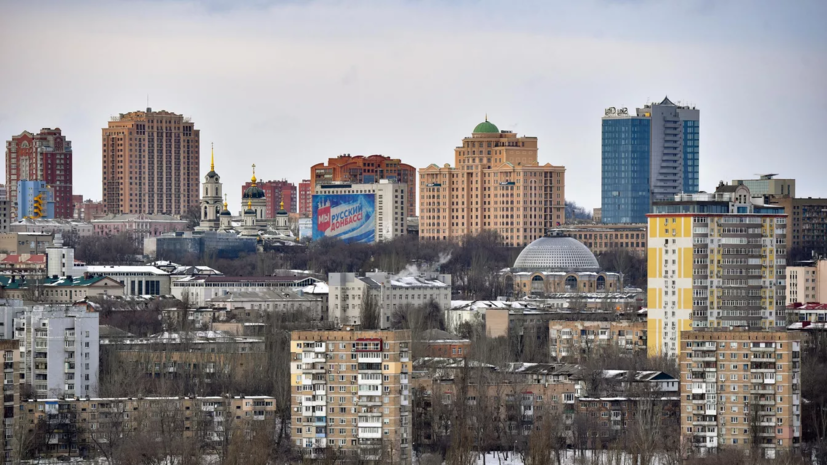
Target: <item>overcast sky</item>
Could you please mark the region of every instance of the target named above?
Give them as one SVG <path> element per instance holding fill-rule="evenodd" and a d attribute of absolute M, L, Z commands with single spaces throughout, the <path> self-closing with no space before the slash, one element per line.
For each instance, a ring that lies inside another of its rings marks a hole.
<path fill-rule="evenodd" d="M 25 130 L 59 126 L 74 146 L 74 192 L 93 199 L 101 199 L 101 129 L 112 115 L 145 108 L 148 94 L 150 107 L 189 115 L 201 131 L 201 175 L 209 169 L 209 144 L 215 142 L 216 165 L 234 212 L 239 209 L 240 185 L 250 178 L 250 165 L 255 162 L 259 179 L 287 179 L 296 183 L 309 176 L 309 166 L 342 153 L 390 155 L 416 167 L 453 162 L 453 149 L 487 115 L 500 128 L 539 138 L 540 162 L 566 166 L 566 198 L 592 209 L 600 205 L 600 123 L 605 107 L 636 107 L 665 96 L 700 108 L 700 188 L 711 191 L 717 182 L 772 172 L 797 179 L 798 196 L 827 196 L 827 165 L 824 138 L 827 109 L 827 27 L 827 1 L 691 0 L 676 2 L 636 0 L 532 1 L 341 1 L 212 0 L 194 1 L 0 1 L 0 7 L 0 136 L 5 140 Z"/>

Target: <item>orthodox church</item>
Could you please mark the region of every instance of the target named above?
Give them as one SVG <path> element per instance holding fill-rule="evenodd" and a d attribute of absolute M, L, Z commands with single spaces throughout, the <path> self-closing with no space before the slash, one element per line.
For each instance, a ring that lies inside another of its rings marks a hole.
<path fill-rule="evenodd" d="M 226 194 L 223 194 L 219 175 L 215 172 L 214 151 L 212 151 L 210 171 L 206 174 L 203 185 L 201 202 L 200 206 L 202 219 L 196 231 L 220 231 L 246 237 L 256 237 L 263 240 L 295 241 L 296 237 L 290 229 L 289 215 L 282 202 L 275 218 L 265 218 L 266 202 L 265 192 L 256 185 L 255 164 L 253 166 L 252 185 L 242 193 L 241 218 L 234 217 L 228 209 Z"/>

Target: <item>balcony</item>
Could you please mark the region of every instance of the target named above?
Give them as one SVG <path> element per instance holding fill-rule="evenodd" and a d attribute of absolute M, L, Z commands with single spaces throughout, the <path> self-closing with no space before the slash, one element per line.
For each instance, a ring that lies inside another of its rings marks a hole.
<path fill-rule="evenodd" d="M 750 348 L 751 352 L 775 352 L 775 348 L 773 347 L 765 347 L 751 346 Z"/>
<path fill-rule="evenodd" d="M 326 357 L 324 353 L 318 354 L 320 353 L 304 352 L 302 358 L 301 362 L 306 363 L 322 363 L 326 362 Z"/>
<path fill-rule="evenodd" d="M 717 426 L 717 421 L 693 421 L 692 424 L 694 426 Z"/>
<path fill-rule="evenodd" d="M 381 428 L 359 428 L 358 433 L 358 439 L 382 439 L 382 432 Z"/>
<path fill-rule="evenodd" d="M 358 363 L 382 363 L 382 352 L 361 352 L 363 353 L 358 353 L 357 358 Z"/>

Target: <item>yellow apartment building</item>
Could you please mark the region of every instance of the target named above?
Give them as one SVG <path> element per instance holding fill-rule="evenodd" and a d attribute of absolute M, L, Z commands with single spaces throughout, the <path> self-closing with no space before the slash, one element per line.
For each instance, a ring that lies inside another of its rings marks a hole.
<path fill-rule="evenodd" d="M 752 198 L 747 187 L 719 185 L 715 193 L 679 194 L 674 201 L 657 202 L 653 203 L 653 213 L 648 215 L 648 346 L 650 355 L 679 356 L 681 349 L 681 333 L 696 328 L 718 328 L 744 326 L 756 329 L 768 329 L 785 326 L 786 216 L 779 207 L 754 203 L 762 200 Z"/>

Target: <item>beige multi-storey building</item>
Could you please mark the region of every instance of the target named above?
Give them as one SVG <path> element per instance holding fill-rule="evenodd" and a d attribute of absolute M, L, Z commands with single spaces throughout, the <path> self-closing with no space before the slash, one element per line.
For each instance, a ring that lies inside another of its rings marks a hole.
<path fill-rule="evenodd" d="M 786 274 L 787 284 L 786 293 L 787 304 L 798 303 L 819 303 L 827 299 L 827 259 L 821 259 L 805 266 L 788 266 L 786 269 Z"/>
<path fill-rule="evenodd" d="M 136 111 L 113 117 L 102 131 L 102 163 L 103 201 L 109 214 L 134 213 L 180 215 L 186 213 L 189 208 L 199 205 L 199 173 L 200 133 L 194 127 L 194 123 L 184 116 L 166 111 L 153 111 L 148 107 L 146 111 Z"/>
<path fill-rule="evenodd" d="M 420 238 L 428 240 L 460 240 L 465 236 L 487 230 L 497 231 L 506 245 L 523 246 L 545 235 L 547 229 L 563 224 L 565 220 L 565 167 L 548 164 L 542 165 L 538 162 L 538 143 L 536 137 L 519 137 L 511 131 L 501 131 L 487 119 L 475 127 L 471 136 L 463 139 L 461 146 L 455 148 L 455 166 L 434 164 L 419 170 L 420 178 L 419 200 L 420 212 Z"/>
<path fill-rule="evenodd" d="M 305 458 L 343 457 L 385 461 L 389 463 L 411 463 L 411 394 L 409 390 L 411 331 L 294 331 L 291 336 L 292 437 Z"/>
<path fill-rule="evenodd" d="M 581 242 L 589 248 L 593 253 L 598 255 L 608 251 L 616 251 L 623 250 L 640 257 L 645 257 L 647 236 L 646 230 L 647 224 L 568 224 L 564 227 L 554 229 Z"/>
<path fill-rule="evenodd" d="M 648 345 L 650 354 L 679 355 L 681 348 L 681 333 L 694 328 L 744 326 L 755 328 L 771 328 L 785 326 L 786 216 L 780 208 L 756 203 L 746 186 L 720 186 L 715 193 L 679 194 L 674 201 L 653 203 L 654 213 L 648 215 Z"/>
<path fill-rule="evenodd" d="M 680 357 L 682 438 L 703 454 L 722 448 L 758 449 L 764 457 L 773 458 L 777 452 L 800 448 L 801 430 L 801 335 L 791 332 L 766 330 L 758 331 L 741 328 L 683 331 L 682 338 L 684 348 Z"/>
<path fill-rule="evenodd" d="M 577 359 L 581 357 L 596 354 L 598 349 L 607 346 L 615 346 L 620 352 L 631 354 L 646 353 L 646 322 L 625 320 L 611 321 L 569 321 L 551 320 L 549 324 L 549 341 L 550 355 L 560 361 L 568 359 Z"/>

